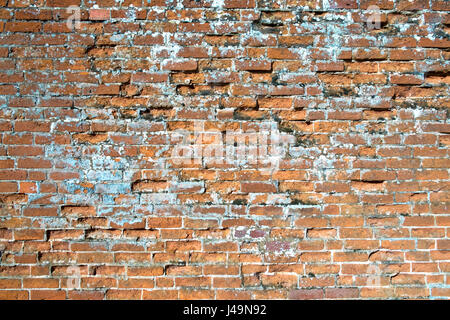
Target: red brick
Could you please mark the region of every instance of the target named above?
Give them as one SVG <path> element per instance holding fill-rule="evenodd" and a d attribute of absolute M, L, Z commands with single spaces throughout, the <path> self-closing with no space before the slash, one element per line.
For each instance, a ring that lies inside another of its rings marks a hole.
<path fill-rule="evenodd" d="M 163 9 L 140 8 L 140 1 L 130 1 L 115 10 L 111 0 L 90 4 L 77 0 L 50 0 L 33 4 L 0 0 L 0 107 L 0 299 L 432 299 L 448 297 L 449 248 L 448 157 L 450 126 L 447 119 L 449 41 L 439 30 L 450 24 L 448 1 L 404 0 L 319 0 L 258 1 L 250 0 L 184 1 L 181 10 L 161 1 L 151 3 Z M 225 142 L 231 132 L 266 134 L 268 150 L 263 140 L 248 143 L 248 151 L 259 151 L 257 159 L 232 156 L 230 150 L 243 149 L 240 141 Z M 71 31 L 66 22 L 75 17 L 69 7 L 80 8 L 80 28 Z M 381 10 L 380 29 L 370 29 L 369 23 L 375 5 Z M 192 153 L 179 162 L 180 146 Z M 273 156 L 274 146 L 281 146 L 281 157 Z M 394 26 L 402 26 L 400 33 L 387 32 Z M 295 12 L 298 8 L 309 8 L 299 17 Z M 214 158 L 206 153 L 216 147 Z M 336 29 L 330 34 L 330 21 Z M 69 286 L 78 280 L 80 287 Z"/>

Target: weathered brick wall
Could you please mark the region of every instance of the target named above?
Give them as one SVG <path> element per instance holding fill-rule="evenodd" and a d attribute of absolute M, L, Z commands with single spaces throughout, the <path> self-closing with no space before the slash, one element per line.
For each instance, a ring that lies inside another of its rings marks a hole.
<path fill-rule="evenodd" d="M 441 298 L 450 297 L 449 125 L 449 1 L 430 0 L 123 0 L 0 0 L 0 201 L 0 298 L 21 299 L 63 298 L 116 299 L 168 299 L 205 298 L 209 299 L 398 298 Z"/>

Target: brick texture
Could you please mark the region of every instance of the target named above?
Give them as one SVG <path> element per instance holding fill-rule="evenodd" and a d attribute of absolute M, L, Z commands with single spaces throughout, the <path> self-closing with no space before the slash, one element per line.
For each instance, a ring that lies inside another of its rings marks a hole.
<path fill-rule="evenodd" d="M 425 299 L 450 297 L 449 122 L 450 2 L 438 0 L 158 0 L 154 1 L 0 0 L 0 299 Z M 277 145 L 282 152 L 273 157 Z"/>

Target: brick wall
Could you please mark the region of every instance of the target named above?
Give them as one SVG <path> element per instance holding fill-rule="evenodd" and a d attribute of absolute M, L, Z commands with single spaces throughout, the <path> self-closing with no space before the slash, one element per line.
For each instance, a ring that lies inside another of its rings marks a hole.
<path fill-rule="evenodd" d="M 437 0 L 123 0 L 0 0 L 0 204 L 0 298 L 5 299 L 188 299 L 448 298 L 450 294 L 449 125 L 449 2 Z"/>

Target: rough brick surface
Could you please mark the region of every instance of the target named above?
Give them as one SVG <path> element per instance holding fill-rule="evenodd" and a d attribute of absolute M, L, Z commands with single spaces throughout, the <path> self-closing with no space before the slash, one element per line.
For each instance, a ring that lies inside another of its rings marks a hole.
<path fill-rule="evenodd" d="M 91 1 L 69 0 L 0 0 L 0 220 L 0 299 L 291 299 L 450 298 L 449 119 L 450 2 L 437 0 L 225 0 Z M 256 161 L 248 156 L 260 146 L 271 145 L 276 139 L 284 152 L 274 162 L 271 154 L 256 153 Z M 231 139 L 227 153 L 220 152 L 225 137 Z M 265 135 L 269 129 L 281 139 Z M 247 141 L 234 140 L 233 133 Z"/>

